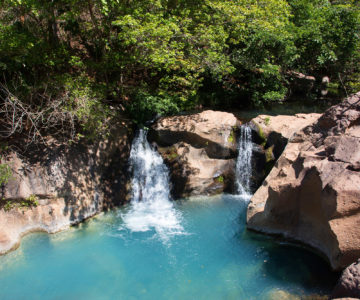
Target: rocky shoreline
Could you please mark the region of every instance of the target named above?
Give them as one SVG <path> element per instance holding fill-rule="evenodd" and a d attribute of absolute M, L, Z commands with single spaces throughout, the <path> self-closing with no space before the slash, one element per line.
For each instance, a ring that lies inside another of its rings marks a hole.
<path fill-rule="evenodd" d="M 339 105 L 331 107 L 313 124 L 306 127 L 295 134 L 291 137 L 285 149 L 268 176 L 252 198 L 248 208 L 247 222 L 250 229 L 269 234 L 279 234 L 287 238 L 293 239 L 318 250 L 326 256 L 334 270 L 340 270 L 346 267 L 360 257 L 360 228 L 359 224 L 360 192 L 359 160 L 360 146 L 360 93 L 347 99 Z"/>
<path fill-rule="evenodd" d="M 129 177 L 127 164 L 131 146 L 132 132 L 131 126 L 121 125 L 113 127 L 108 138 L 98 142 L 83 141 L 71 146 L 53 145 L 46 149 L 38 149 L 21 156 L 15 153 L 8 154 L 6 162 L 12 169 L 12 175 L 2 192 L 2 203 L 21 203 L 30 199 L 36 200 L 37 204 L 23 207 L 10 207 L 0 209 L 0 254 L 4 254 L 18 247 L 22 237 L 28 233 L 39 231 L 54 233 L 68 228 L 98 214 L 104 210 L 120 205 L 128 200 L 128 183 Z"/>

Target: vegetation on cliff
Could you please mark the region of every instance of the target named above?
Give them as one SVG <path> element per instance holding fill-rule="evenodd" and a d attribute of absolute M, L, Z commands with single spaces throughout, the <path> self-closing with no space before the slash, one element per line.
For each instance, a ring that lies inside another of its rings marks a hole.
<path fill-rule="evenodd" d="M 360 66 L 359 31 L 360 27 L 359 6 L 356 1 L 302 0 L 237 0 L 140 0 L 1 0 L 0 11 L 0 131 L 2 139 L 25 133 L 30 141 L 40 141 L 44 132 L 65 136 L 70 140 L 83 135 L 94 136 L 106 133 L 107 124 L 120 111 L 124 111 L 134 120 L 142 122 L 159 114 L 169 114 L 203 105 L 213 107 L 219 105 L 237 106 L 247 104 L 259 105 L 287 99 L 291 94 L 291 82 L 295 74 L 311 75 L 320 80 L 324 75 L 329 76 L 333 88 L 345 89 L 349 93 L 359 89 Z"/>

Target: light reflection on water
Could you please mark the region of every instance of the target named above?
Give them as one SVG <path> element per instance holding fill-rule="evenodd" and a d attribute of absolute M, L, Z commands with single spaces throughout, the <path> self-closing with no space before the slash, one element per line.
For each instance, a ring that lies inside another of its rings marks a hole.
<path fill-rule="evenodd" d="M 223 195 L 215 197 L 199 197 L 176 203 L 174 207 L 182 216 L 182 226 L 185 234 L 169 236 L 169 243 L 164 243 L 164 239 L 153 230 L 138 232 L 124 228 L 124 222 L 118 217 L 128 209 L 126 208 L 104 214 L 68 231 L 52 235 L 42 234 L 32 234 L 24 238 L 22 245 L 19 249 L 0 258 L 0 299 L 248 299 L 271 299 L 316 293 L 325 293 L 329 291 L 333 280 L 325 263 L 314 255 L 293 247 L 274 243 L 272 239 L 246 231 L 245 226 L 246 201 L 235 196 Z"/>

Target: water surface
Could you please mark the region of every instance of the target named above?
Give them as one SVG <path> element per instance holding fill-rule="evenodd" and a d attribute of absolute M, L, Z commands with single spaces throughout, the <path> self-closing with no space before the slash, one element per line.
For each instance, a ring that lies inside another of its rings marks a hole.
<path fill-rule="evenodd" d="M 52 235 L 42 234 L 32 234 L 24 238 L 19 249 L 0 258 L 0 299 L 207 299 L 276 299 L 281 290 L 293 294 L 302 296 L 314 293 L 328 293 L 333 283 L 329 270 L 324 262 L 316 256 L 301 249 L 275 243 L 272 239 L 246 231 L 245 224 L 246 202 L 240 197 L 223 195 L 210 198 L 205 197 L 178 202 L 173 207 L 181 224 L 181 230 L 160 231 L 156 226 L 140 231 L 132 229 L 123 218 L 133 208 L 129 206 L 99 216 L 77 227 L 64 232 Z"/>

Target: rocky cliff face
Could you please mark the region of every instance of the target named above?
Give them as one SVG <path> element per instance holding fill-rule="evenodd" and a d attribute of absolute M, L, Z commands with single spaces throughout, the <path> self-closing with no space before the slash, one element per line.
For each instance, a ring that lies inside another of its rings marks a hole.
<path fill-rule="evenodd" d="M 273 167 L 276 161 L 280 156 L 285 148 L 289 139 L 294 133 L 315 122 L 321 115 L 316 113 L 309 114 L 281 115 L 274 116 L 264 115 L 260 115 L 250 121 L 248 125 L 252 128 L 253 134 L 252 134 L 255 147 L 254 146 L 253 161 L 253 174 L 252 179 L 253 185 L 257 188 L 261 185 L 263 181 Z"/>
<path fill-rule="evenodd" d="M 360 257 L 360 119 L 360 92 L 347 99 L 339 105 L 330 108 L 313 124 L 305 128 L 290 138 L 289 143 L 261 187 L 256 192 L 249 205 L 247 215 L 248 228 L 265 233 L 278 234 L 301 242 L 323 253 L 329 260 L 333 269 L 342 269 Z"/>
<path fill-rule="evenodd" d="M 29 232 L 36 231 L 56 232 L 87 219 L 105 209 L 119 204 L 125 201 L 127 196 L 126 185 L 129 178 L 127 171 L 127 165 L 131 142 L 131 130 L 126 126 L 120 124 L 114 127 L 108 139 L 94 143 L 85 142 L 70 146 L 54 144 L 45 149 L 32 150 L 21 156 L 15 153 L 8 156 L 7 161 L 12 170 L 12 177 L 2 190 L 2 203 L 19 202 L 31 198 L 38 199 L 39 206 L 26 208 L 13 208 L 8 211 L 0 208 L 0 255 L 18 246 L 21 236 Z"/>
<path fill-rule="evenodd" d="M 149 135 L 149 140 L 157 145 L 159 151 L 170 169 L 172 186 L 172 193 L 175 198 L 204 194 L 216 194 L 224 191 L 233 192 L 234 188 L 236 158 L 238 154 L 237 145 L 239 137 L 239 127 L 241 123 L 233 114 L 215 111 L 205 111 L 199 114 L 161 118 L 153 125 Z M 319 118 L 321 114 L 298 114 L 294 116 L 273 116 L 261 115 L 251 120 L 249 124 L 252 130 L 253 144 L 252 176 L 251 181 L 252 188 L 257 188 L 262 182 L 266 174 L 280 155 L 285 147 L 290 136 L 296 131 L 312 123 Z"/>
<path fill-rule="evenodd" d="M 172 195 L 176 198 L 184 197 L 192 195 L 207 195 L 219 193 L 223 191 L 231 191 L 234 186 L 234 177 L 236 154 L 236 132 L 240 123 L 233 114 L 224 112 L 204 111 L 204 112 L 191 115 L 162 118 L 157 121 L 153 126 L 149 136 L 149 140 L 157 144 L 160 153 L 169 167 L 170 171 L 172 186 Z"/>

